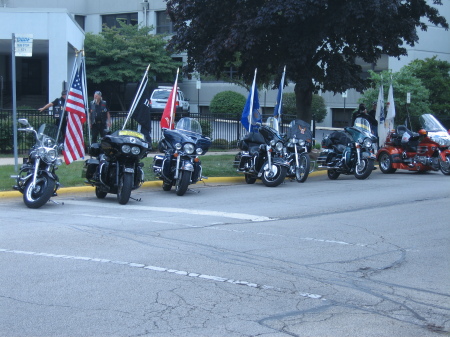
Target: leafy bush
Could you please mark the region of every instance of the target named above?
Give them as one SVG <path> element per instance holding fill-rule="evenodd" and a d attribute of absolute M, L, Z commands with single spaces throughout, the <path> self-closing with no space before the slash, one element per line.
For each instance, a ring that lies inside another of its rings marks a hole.
<path fill-rule="evenodd" d="M 210 109 L 211 113 L 218 115 L 225 116 L 235 116 L 241 113 L 245 105 L 246 101 L 246 97 L 239 93 L 232 91 L 224 91 L 215 95 L 210 104 Z"/>

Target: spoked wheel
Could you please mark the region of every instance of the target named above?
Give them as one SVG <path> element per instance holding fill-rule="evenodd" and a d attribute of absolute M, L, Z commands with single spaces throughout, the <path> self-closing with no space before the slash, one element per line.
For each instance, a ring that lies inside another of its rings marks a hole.
<path fill-rule="evenodd" d="M 284 180 L 286 176 L 287 172 L 287 168 L 284 166 L 272 164 L 272 166 L 271 170 L 266 170 L 267 167 L 268 169 L 268 164 L 266 163 L 263 170 L 262 180 L 265 186 L 270 187 L 275 187 L 281 184 Z"/>
<path fill-rule="evenodd" d="M 355 168 L 355 172 L 354 174 L 356 178 L 362 180 L 368 178 L 372 172 L 374 165 L 374 160 L 365 158 L 360 160 L 360 164 L 359 165 L 357 164 Z"/>
<path fill-rule="evenodd" d="M 310 168 L 310 158 L 308 154 L 304 153 L 299 156 L 299 166 L 296 166 L 295 170 L 295 174 L 297 182 L 301 183 L 305 182 L 309 174 Z"/>
<path fill-rule="evenodd" d="M 187 190 L 189 185 L 191 172 L 182 170 L 184 171 L 180 171 L 180 175 L 177 180 L 176 183 L 176 194 L 179 196 L 183 196 Z"/>
<path fill-rule="evenodd" d="M 391 155 L 390 154 L 386 152 L 382 152 L 379 157 L 379 164 L 381 172 L 386 174 L 390 174 L 396 172 L 396 169 L 392 167 L 393 160 Z"/>
<path fill-rule="evenodd" d="M 26 185 L 24 190 L 23 197 L 24 202 L 27 207 L 36 209 L 40 207 L 46 203 L 50 199 L 53 194 L 55 187 L 55 180 L 51 178 L 46 175 L 43 175 L 36 178 L 36 186 L 33 185 L 33 180 L 30 178 Z"/>
<path fill-rule="evenodd" d="M 172 183 L 173 182 L 169 181 L 164 180 L 163 183 L 162 187 L 164 191 L 170 191 L 172 187 Z"/>
<path fill-rule="evenodd" d="M 439 160 L 439 164 L 441 172 L 445 175 L 450 175 L 450 155 L 447 155 L 446 158 L 446 162 Z"/>
<path fill-rule="evenodd" d="M 123 173 L 119 179 L 119 184 L 117 193 L 117 197 L 119 204 L 126 205 L 129 200 L 131 193 L 133 182 L 133 175 L 130 173 Z"/>
<path fill-rule="evenodd" d="M 341 174 L 337 171 L 339 170 L 333 169 L 329 169 L 331 170 L 327 170 L 327 175 L 330 180 L 336 180 L 340 175 Z"/>
<path fill-rule="evenodd" d="M 245 174 L 245 182 L 248 184 L 254 184 L 256 182 L 256 178 L 252 175 L 248 174 Z"/>
<path fill-rule="evenodd" d="M 95 188 L 95 194 L 98 199 L 104 199 L 106 197 L 107 193 L 107 192 L 102 191 L 97 185 Z"/>

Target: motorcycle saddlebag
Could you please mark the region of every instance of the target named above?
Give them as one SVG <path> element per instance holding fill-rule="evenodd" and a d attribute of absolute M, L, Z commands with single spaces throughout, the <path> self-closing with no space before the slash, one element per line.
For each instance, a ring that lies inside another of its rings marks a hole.
<path fill-rule="evenodd" d="M 97 159 L 92 158 L 87 160 L 86 159 L 82 172 L 82 178 L 91 179 L 93 178 L 95 173 L 96 173 L 99 163 L 99 160 Z"/>

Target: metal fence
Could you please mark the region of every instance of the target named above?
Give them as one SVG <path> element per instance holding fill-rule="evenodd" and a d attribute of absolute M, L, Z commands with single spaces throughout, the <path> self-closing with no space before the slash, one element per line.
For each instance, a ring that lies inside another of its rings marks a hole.
<path fill-rule="evenodd" d="M 231 115 L 233 114 L 219 116 L 211 114 L 195 114 L 191 113 L 191 117 L 198 119 L 202 126 L 204 134 L 212 139 L 212 145 L 210 150 L 229 150 L 237 148 L 237 141 L 247 132 L 242 126 L 240 122 L 241 114 Z M 14 141 L 13 138 L 13 124 L 12 120 L 13 112 L 5 109 L 0 111 L 0 154 L 12 154 Z M 17 110 L 17 118 L 26 118 L 33 127 L 37 128 L 44 123 L 54 123 L 55 120 L 49 111 L 40 112 L 36 110 Z M 111 111 L 112 126 L 111 127 L 111 132 L 124 128 L 124 124 L 127 116 L 127 112 L 115 111 Z M 20 132 L 18 134 L 18 153 L 27 153 L 34 140 L 31 135 Z M 155 147 L 162 134 L 160 126 L 160 115 L 153 115 L 152 120 L 151 137 Z M 137 130 L 139 125 L 130 117 L 125 127 L 126 129 Z M 88 128 L 87 123 L 84 126 L 84 135 L 86 147 L 90 144 L 88 137 Z M 282 132 L 286 132 L 287 128 L 286 123 L 280 126 Z M 290 120 L 294 117 L 285 115 L 286 120 Z M 263 116 L 263 120 L 270 116 Z"/>

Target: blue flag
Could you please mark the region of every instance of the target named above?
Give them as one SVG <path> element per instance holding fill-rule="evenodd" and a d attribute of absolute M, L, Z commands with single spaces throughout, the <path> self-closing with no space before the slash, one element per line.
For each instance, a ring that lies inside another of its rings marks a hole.
<path fill-rule="evenodd" d="M 255 71 L 255 75 L 251 90 L 249 93 L 247 100 L 242 113 L 241 122 L 244 127 L 250 132 L 252 132 L 259 128 L 259 124 L 258 126 L 257 123 L 262 123 L 262 117 L 260 111 L 260 107 L 257 88 L 255 83 L 256 77 L 256 69 Z M 252 111 L 252 114 L 249 112 Z"/>

